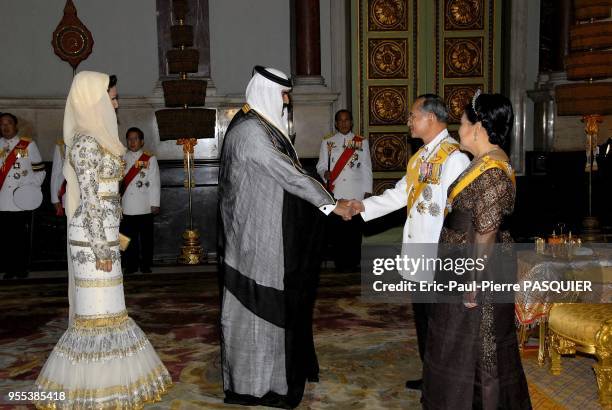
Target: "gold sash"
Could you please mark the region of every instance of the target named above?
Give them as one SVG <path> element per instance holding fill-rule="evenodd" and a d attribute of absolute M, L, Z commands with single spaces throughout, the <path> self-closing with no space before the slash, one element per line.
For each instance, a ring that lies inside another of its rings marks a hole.
<path fill-rule="evenodd" d="M 408 213 L 428 183 L 438 184 L 440 180 L 442 165 L 453 152 L 459 149 L 459 144 L 446 141 L 441 143 L 440 147 L 437 151 L 432 159 L 425 161 L 431 165 L 432 171 L 428 179 L 420 178 L 420 169 L 423 162 L 420 155 L 423 149 L 423 147 L 414 155 L 410 159 L 408 163 L 406 177 L 408 194 L 407 209 Z"/>
<path fill-rule="evenodd" d="M 509 163 L 501 160 L 492 159 L 487 155 L 482 158 L 482 163 L 478 166 L 475 167 L 464 176 L 454 187 L 448 197 L 445 212 L 445 217 L 452 209 L 452 205 L 457 195 L 461 192 L 476 179 L 486 171 L 493 168 L 498 168 L 504 171 L 511 180 L 514 186 L 516 186 L 515 174 Z"/>

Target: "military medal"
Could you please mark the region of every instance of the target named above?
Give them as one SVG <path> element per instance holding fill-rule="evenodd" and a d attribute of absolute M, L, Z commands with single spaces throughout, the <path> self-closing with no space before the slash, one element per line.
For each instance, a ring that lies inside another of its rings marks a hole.
<path fill-rule="evenodd" d="M 420 214 L 424 214 L 426 211 L 427 206 L 425 202 L 422 201 L 418 203 L 416 208 L 417 210 Z"/>
<path fill-rule="evenodd" d="M 350 168 L 353 168 L 355 166 L 356 162 L 357 161 L 359 157 L 357 153 L 356 152 L 352 155 L 351 160 L 351 162 L 349 164 Z"/>
<path fill-rule="evenodd" d="M 429 177 L 431 173 L 432 169 L 432 164 L 428 162 L 424 162 L 420 164 L 419 177 L 418 179 L 421 183 L 427 180 Z"/>
<path fill-rule="evenodd" d="M 431 215 L 435 217 L 439 215 L 441 211 L 440 206 L 436 203 L 432 203 L 430 204 L 429 205 L 429 211 Z"/>
<path fill-rule="evenodd" d="M 432 189 L 430 185 L 428 185 L 424 188 L 423 193 L 424 200 L 431 201 L 432 197 Z"/>

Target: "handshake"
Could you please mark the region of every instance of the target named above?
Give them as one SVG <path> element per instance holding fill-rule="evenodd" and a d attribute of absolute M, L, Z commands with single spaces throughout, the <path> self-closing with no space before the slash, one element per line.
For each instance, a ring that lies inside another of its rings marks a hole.
<path fill-rule="evenodd" d="M 362 201 L 357 200 L 353 199 L 353 200 L 340 199 L 337 203 L 336 208 L 332 211 L 336 214 L 342 217 L 346 221 L 351 220 L 353 216 L 357 215 L 361 212 L 366 211 Z"/>

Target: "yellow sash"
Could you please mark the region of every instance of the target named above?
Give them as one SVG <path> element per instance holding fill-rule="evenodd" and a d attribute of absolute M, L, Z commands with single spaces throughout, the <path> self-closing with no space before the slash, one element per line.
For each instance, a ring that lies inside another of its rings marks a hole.
<path fill-rule="evenodd" d="M 428 183 L 436 184 L 440 184 L 441 169 L 442 165 L 453 152 L 459 149 L 459 144 L 446 141 L 441 143 L 440 147 L 435 154 L 433 158 L 426 161 L 431 167 L 431 171 L 427 178 L 423 178 L 420 174 L 420 170 L 422 163 L 421 154 L 423 147 L 414 155 L 410 159 L 408 163 L 406 177 L 408 194 L 407 209 L 408 213 Z"/>
<path fill-rule="evenodd" d="M 498 168 L 503 170 L 511 180 L 514 186 L 516 186 L 515 174 L 509 163 L 505 161 L 492 159 L 488 156 L 484 156 L 480 165 L 475 167 L 464 176 L 454 187 L 448 197 L 445 212 L 445 217 L 452 209 L 452 205 L 457 195 L 461 192 L 476 179 L 486 171 L 493 168 Z"/>

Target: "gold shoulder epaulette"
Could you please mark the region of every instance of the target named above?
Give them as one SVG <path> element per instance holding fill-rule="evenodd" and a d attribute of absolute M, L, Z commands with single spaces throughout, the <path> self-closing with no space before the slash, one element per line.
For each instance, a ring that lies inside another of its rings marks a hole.
<path fill-rule="evenodd" d="M 145 154 L 150 157 L 156 156 L 155 155 L 155 154 L 149 151 L 146 151 L 145 149 L 144 154 Z"/>
<path fill-rule="evenodd" d="M 325 134 L 322 139 L 325 140 L 330 138 L 334 136 L 335 134 L 332 132 Z"/>
<path fill-rule="evenodd" d="M 247 103 L 243 105 L 242 110 L 245 113 L 249 112 L 251 109 L 250 105 Z"/>
<path fill-rule="evenodd" d="M 27 142 L 32 142 L 32 138 L 30 137 L 22 136 L 21 135 L 20 140 L 29 141 Z"/>
<path fill-rule="evenodd" d="M 443 141 L 440 147 L 442 149 L 447 153 L 449 154 L 449 155 L 455 151 L 459 150 L 459 144 L 451 142 L 445 141 L 444 143 Z"/>
<path fill-rule="evenodd" d="M 63 138 L 58 138 L 56 141 L 56 145 L 62 146 L 65 145 Z"/>

